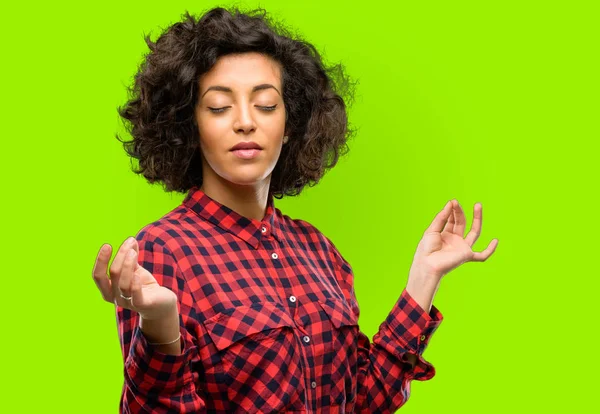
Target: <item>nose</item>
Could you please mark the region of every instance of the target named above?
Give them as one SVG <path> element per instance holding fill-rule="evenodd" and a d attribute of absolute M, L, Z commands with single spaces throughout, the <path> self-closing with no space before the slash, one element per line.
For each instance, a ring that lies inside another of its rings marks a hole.
<path fill-rule="evenodd" d="M 234 128 L 235 132 L 239 132 L 248 133 L 253 131 L 256 129 L 256 125 L 250 109 L 247 105 L 239 105 L 239 110 L 237 111 L 237 115 L 236 119 L 234 123 Z"/>

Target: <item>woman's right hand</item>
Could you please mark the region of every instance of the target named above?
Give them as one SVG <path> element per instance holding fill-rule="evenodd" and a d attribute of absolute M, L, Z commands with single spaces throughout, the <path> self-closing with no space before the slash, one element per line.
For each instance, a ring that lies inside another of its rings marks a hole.
<path fill-rule="evenodd" d="M 172 315 L 174 310 L 177 311 L 177 295 L 171 290 L 160 285 L 151 273 L 138 264 L 137 258 L 139 251 L 137 240 L 130 236 L 121 246 L 110 268 L 110 278 L 108 278 L 107 269 L 112 250 L 110 244 L 102 245 L 93 268 L 93 278 L 105 301 L 116 304 L 118 306 L 138 312 L 141 317 L 147 320 L 158 320 Z M 132 298 L 126 300 L 123 296 Z"/>

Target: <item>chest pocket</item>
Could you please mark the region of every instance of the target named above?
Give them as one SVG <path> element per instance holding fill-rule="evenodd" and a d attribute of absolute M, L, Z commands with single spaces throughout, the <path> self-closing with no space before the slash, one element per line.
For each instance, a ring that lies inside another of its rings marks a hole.
<path fill-rule="evenodd" d="M 344 406 L 343 412 L 352 412 L 356 401 L 357 384 L 358 344 L 358 319 L 347 302 L 339 299 L 330 298 L 319 302 L 323 310 L 327 314 L 331 327 L 331 342 L 326 348 L 331 354 L 328 360 L 332 361 L 331 368 L 331 388 L 329 393 L 331 406 Z"/>
<path fill-rule="evenodd" d="M 204 321 L 203 323 L 217 351 L 214 360 L 215 373 L 223 376 L 225 380 L 218 393 L 226 393 L 231 406 L 228 412 L 245 413 L 294 411 L 305 412 L 305 389 L 303 375 L 301 354 L 294 334 L 295 324 L 285 308 L 281 304 L 269 302 L 258 302 L 252 304 L 228 309 Z"/>

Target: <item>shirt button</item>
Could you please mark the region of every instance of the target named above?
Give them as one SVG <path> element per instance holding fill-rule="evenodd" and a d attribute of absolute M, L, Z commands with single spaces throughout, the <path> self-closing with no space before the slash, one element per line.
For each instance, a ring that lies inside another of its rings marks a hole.
<path fill-rule="evenodd" d="M 290 302 L 294 302 L 296 301 L 296 297 L 292 295 L 292 296 L 289 297 Z"/>
<path fill-rule="evenodd" d="M 309 343 L 310 342 L 310 338 L 308 336 L 304 336 L 303 339 L 305 343 Z"/>
<path fill-rule="evenodd" d="M 272 255 L 271 255 L 273 259 L 277 259 L 278 257 L 277 253 L 272 253 Z"/>
<path fill-rule="evenodd" d="M 267 231 L 266 227 L 263 226 L 261 229 L 261 232 L 264 233 Z"/>
<path fill-rule="evenodd" d="M 425 335 L 421 335 L 420 338 L 421 341 L 425 341 L 426 337 Z"/>
<path fill-rule="evenodd" d="M 314 380 L 312 383 L 311 381 L 311 386 L 312 388 L 316 388 L 317 384 Z"/>

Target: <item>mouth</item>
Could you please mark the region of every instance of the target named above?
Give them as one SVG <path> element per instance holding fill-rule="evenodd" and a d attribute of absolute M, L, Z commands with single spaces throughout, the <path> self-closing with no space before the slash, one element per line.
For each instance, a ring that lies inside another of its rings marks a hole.
<path fill-rule="evenodd" d="M 262 150 L 263 149 L 259 146 L 255 144 L 251 144 L 253 145 L 246 145 L 236 146 L 230 149 L 230 151 L 243 150 L 250 150 L 254 149 L 258 150 Z"/>
<path fill-rule="evenodd" d="M 230 149 L 230 151 L 243 150 L 251 150 L 255 149 L 258 150 L 262 150 L 262 147 L 257 143 L 253 141 L 240 141 L 242 142 L 238 142 L 235 146 Z"/>
<path fill-rule="evenodd" d="M 262 148 L 258 147 L 235 147 L 230 150 L 231 151 L 248 150 L 262 150 Z"/>
<path fill-rule="evenodd" d="M 254 158 L 259 155 L 259 154 L 262 150 L 258 148 L 245 148 L 240 149 L 235 149 L 231 151 L 238 157 L 244 159 L 250 159 Z"/>

